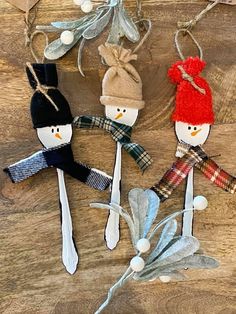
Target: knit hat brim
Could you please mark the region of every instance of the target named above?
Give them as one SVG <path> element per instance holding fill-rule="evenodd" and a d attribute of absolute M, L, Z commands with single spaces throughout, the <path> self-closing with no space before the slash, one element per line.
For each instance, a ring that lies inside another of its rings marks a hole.
<path fill-rule="evenodd" d="M 139 109 L 143 109 L 145 105 L 145 102 L 141 100 L 136 100 L 128 98 L 122 98 L 111 96 L 101 96 L 100 99 L 101 104 L 106 106 L 107 105 L 114 106 L 118 106 L 130 108 Z"/>

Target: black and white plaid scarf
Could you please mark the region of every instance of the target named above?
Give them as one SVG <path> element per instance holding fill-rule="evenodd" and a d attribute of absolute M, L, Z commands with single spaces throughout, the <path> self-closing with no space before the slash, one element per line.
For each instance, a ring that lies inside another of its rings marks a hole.
<path fill-rule="evenodd" d="M 85 116 L 79 116 L 74 119 L 73 125 L 79 128 L 92 128 L 97 127 L 105 130 L 110 133 L 112 137 L 115 141 L 120 143 L 122 146 L 130 155 L 136 162 L 140 168 L 143 172 L 147 167 L 151 165 L 152 159 L 142 146 L 136 143 L 132 143 L 131 140 L 132 127 L 112 121 L 112 120 L 105 117 Z"/>

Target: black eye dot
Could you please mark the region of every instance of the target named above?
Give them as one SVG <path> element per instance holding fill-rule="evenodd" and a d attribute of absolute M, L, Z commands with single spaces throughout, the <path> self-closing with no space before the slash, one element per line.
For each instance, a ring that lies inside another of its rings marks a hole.
<path fill-rule="evenodd" d="M 188 126 L 188 130 L 191 130 L 191 126 Z"/>
<path fill-rule="evenodd" d="M 123 111 L 125 114 L 126 110 L 126 109 L 124 109 Z"/>
<path fill-rule="evenodd" d="M 197 129 L 197 127 L 194 127 L 195 132 Z"/>
<path fill-rule="evenodd" d="M 57 132 L 59 132 L 59 128 L 57 128 Z"/>
<path fill-rule="evenodd" d="M 121 109 L 117 108 L 117 111 L 120 112 L 120 110 Z"/>
<path fill-rule="evenodd" d="M 54 129 L 52 129 L 51 132 L 54 133 Z"/>

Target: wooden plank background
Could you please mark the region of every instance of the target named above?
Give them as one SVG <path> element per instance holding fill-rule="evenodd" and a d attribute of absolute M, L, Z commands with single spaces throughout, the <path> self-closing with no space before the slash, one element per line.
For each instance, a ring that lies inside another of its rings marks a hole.
<path fill-rule="evenodd" d="M 116 250 L 111 252 L 107 250 L 103 240 L 103 229 L 106 222 L 107 213 L 96 209 L 90 209 L 88 205 L 91 201 L 108 201 L 108 192 L 96 192 L 66 176 L 67 185 L 72 213 L 76 241 L 80 254 L 80 267 L 75 275 L 71 276 L 65 272 L 60 259 L 61 249 L 61 238 L 56 171 L 48 169 L 21 183 L 13 185 L 1 170 L 0 178 L 0 312 L 5 314 L 18 313 L 63 314 L 92 313 L 104 299 L 108 289 L 124 271 L 133 253 L 127 228 L 123 220 L 121 224 L 121 241 Z M 204 194 L 209 202 L 209 209 L 195 215 L 194 233 L 201 241 L 202 249 L 222 263 L 218 269 L 207 271 L 188 271 L 189 280 L 185 282 L 163 284 L 159 282 L 141 283 L 131 282 L 121 290 L 104 313 L 173 314 L 211 313 L 230 314 L 236 313 L 235 265 L 236 237 L 235 217 L 236 197 L 224 192 L 197 173 L 195 179 L 195 194 Z M 127 154 L 123 153 L 123 189 L 122 204 L 127 208 L 127 192 L 134 187 L 149 187 L 160 178 L 173 161 L 176 143 L 173 127 L 170 121 L 175 87 L 169 83 L 166 74 L 168 68 L 177 58 L 173 40 L 177 20 L 187 21 L 203 9 L 207 2 L 202 0 L 147 0 L 143 2 L 143 13 L 153 21 L 153 30 L 151 36 L 140 51 L 136 66 L 143 80 L 143 90 L 146 107 L 141 113 L 133 135 L 133 139 L 144 145 L 154 159 L 154 165 L 142 175 L 133 161 Z M 194 34 L 201 44 L 207 64 L 204 74 L 212 88 L 216 121 L 205 149 L 211 155 L 222 154 L 214 159 L 225 169 L 236 176 L 236 139 L 236 65 L 235 61 L 236 49 L 236 7 L 218 4 L 195 28 Z M 32 128 L 29 112 L 29 102 L 32 93 L 24 71 L 25 62 L 33 59 L 24 47 L 23 14 L 2 0 L 0 6 L 0 61 L 1 111 L 0 116 L 1 168 L 30 154 L 41 147 Z M 98 104 L 105 67 L 101 65 L 96 47 L 106 39 L 105 35 L 87 43 L 83 57 L 83 64 L 86 78 L 82 78 L 75 67 L 77 51 L 76 47 L 64 58 L 58 62 L 61 88 L 70 102 L 73 114 L 103 114 L 103 106 Z M 111 173 L 113 165 L 114 144 L 108 135 L 100 131 L 74 130 L 73 147 L 76 159 Z M 54 20 L 76 19 L 81 13 L 70 0 L 40 0 L 36 24 L 46 24 Z M 183 184 L 161 208 L 162 215 L 182 207 L 184 187 Z M 185 53 L 194 55 L 195 48 L 184 38 Z M 134 12 L 135 0 L 131 0 L 126 3 L 130 12 Z"/>

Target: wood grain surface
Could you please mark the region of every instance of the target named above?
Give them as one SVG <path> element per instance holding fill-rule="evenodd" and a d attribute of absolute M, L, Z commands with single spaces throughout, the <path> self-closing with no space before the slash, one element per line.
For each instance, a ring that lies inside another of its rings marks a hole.
<path fill-rule="evenodd" d="M 103 238 L 103 230 L 107 217 L 107 212 L 88 208 L 91 201 L 108 201 L 109 192 L 96 192 L 66 175 L 66 180 L 72 213 L 75 237 L 80 255 L 80 266 L 74 277 L 66 273 L 61 262 L 61 235 L 56 170 L 48 169 L 19 184 L 12 184 L 4 173 L 0 171 L 0 313 L 45 314 L 92 314 L 105 298 L 108 289 L 124 271 L 129 260 L 133 254 L 127 226 L 121 221 L 121 240 L 117 249 L 111 252 L 107 250 Z M 235 220 L 236 198 L 214 186 L 196 171 L 195 182 L 195 193 L 205 195 L 210 203 L 208 209 L 195 215 L 194 234 L 200 239 L 202 248 L 208 254 L 218 259 L 221 265 L 218 269 L 206 271 L 187 271 L 189 281 L 164 284 L 158 281 L 147 283 L 131 282 L 117 293 L 116 297 L 104 313 L 131 314 L 231 314 L 236 313 L 236 233 Z M 206 6 L 207 1 L 177 0 L 147 0 L 143 2 L 143 13 L 153 21 L 152 34 L 139 53 L 139 58 L 135 65 L 143 80 L 143 90 L 146 106 L 140 114 L 138 122 L 134 130 L 133 139 L 144 145 L 154 159 L 153 166 L 142 175 L 133 160 L 123 152 L 123 170 L 122 203 L 127 209 L 127 192 L 134 187 L 148 188 L 161 177 L 175 158 L 176 141 L 170 115 L 172 111 L 175 87 L 169 83 L 166 74 L 168 68 L 177 58 L 173 40 L 177 20 L 185 21 L 190 19 Z M 195 27 L 194 34 L 201 44 L 207 64 L 204 75 L 212 87 L 216 120 L 205 148 L 209 155 L 221 155 L 214 159 L 226 170 L 236 176 L 236 97 L 236 6 L 218 5 Z M 24 30 L 23 14 L 5 1 L 0 1 L 0 84 L 1 88 L 0 137 L 1 146 L 0 163 L 1 168 L 26 156 L 41 148 L 31 124 L 29 112 L 29 103 L 32 92 L 27 81 L 24 69 L 26 61 L 32 60 L 29 52 L 24 46 Z M 104 108 L 99 103 L 101 83 L 105 68 L 100 62 L 96 47 L 106 39 L 106 34 L 86 44 L 83 59 L 83 67 L 87 77 L 83 78 L 78 74 L 76 67 L 77 47 L 68 53 L 66 57 L 58 61 L 60 86 L 70 103 L 73 114 L 93 114 L 102 115 Z M 110 137 L 102 131 L 74 130 L 73 147 L 76 159 L 111 173 L 113 167 L 115 146 Z M 70 0 L 40 0 L 36 24 L 47 24 L 52 20 L 76 19 L 82 13 Z M 184 184 L 175 191 L 172 197 L 161 206 L 161 215 L 181 208 L 183 203 Z M 195 49 L 185 37 L 182 41 L 185 55 L 195 55 Z M 131 13 L 135 11 L 135 0 L 128 0 L 127 6 Z M 39 40 L 39 51 L 43 49 L 43 42 Z"/>

